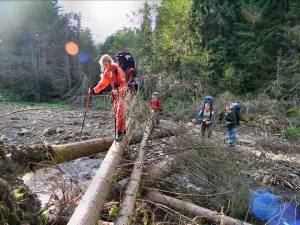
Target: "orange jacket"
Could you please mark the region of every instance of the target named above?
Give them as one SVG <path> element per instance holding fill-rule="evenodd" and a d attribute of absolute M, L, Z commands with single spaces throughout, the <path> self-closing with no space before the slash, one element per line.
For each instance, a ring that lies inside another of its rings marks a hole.
<path fill-rule="evenodd" d="M 124 71 L 120 68 L 118 64 L 113 63 L 112 62 L 111 67 L 109 70 L 105 70 L 103 74 L 101 75 L 101 79 L 97 85 L 94 89 L 95 93 L 99 93 L 105 89 L 109 84 L 111 85 L 113 89 L 118 88 L 120 96 L 121 95 L 122 95 L 126 89 L 126 77 Z M 117 88 L 116 86 L 117 84 Z"/>

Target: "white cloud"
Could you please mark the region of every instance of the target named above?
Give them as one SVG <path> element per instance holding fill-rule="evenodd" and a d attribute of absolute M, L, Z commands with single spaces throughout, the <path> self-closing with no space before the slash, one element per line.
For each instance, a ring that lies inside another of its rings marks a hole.
<path fill-rule="evenodd" d="M 92 31 L 93 37 L 96 42 L 102 42 L 110 35 L 114 33 L 118 30 L 124 27 L 131 27 L 135 26 L 130 20 L 128 16 L 132 15 L 132 12 L 137 10 L 143 6 L 145 0 L 137 0 L 133 1 L 121 0 L 110 1 L 106 0 L 91 1 L 65 0 L 60 0 L 59 3 L 63 8 L 67 12 L 77 12 L 81 13 L 82 19 L 82 26 L 88 28 Z M 158 2 L 159 0 L 153 1 Z"/>

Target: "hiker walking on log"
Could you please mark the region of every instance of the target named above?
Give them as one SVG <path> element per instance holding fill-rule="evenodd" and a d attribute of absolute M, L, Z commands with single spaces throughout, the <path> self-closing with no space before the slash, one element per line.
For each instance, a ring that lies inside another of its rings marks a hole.
<path fill-rule="evenodd" d="M 213 101 L 213 97 L 209 96 L 205 96 L 204 101 L 204 107 L 201 107 L 199 111 L 199 121 L 201 124 L 201 137 L 204 139 L 206 131 L 208 134 L 208 138 L 211 137 L 212 133 L 212 128 L 214 121 Z"/>
<path fill-rule="evenodd" d="M 159 119 L 160 114 L 162 111 L 162 106 L 159 94 L 158 92 L 154 92 L 152 95 L 152 98 L 150 102 L 150 108 L 154 111 L 155 115 L 155 122 L 154 126 L 158 126 L 159 125 L 159 121 L 160 117 Z"/>
<path fill-rule="evenodd" d="M 126 105 L 127 95 L 126 79 L 124 71 L 120 68 L 118 64 L 113 63 L 112 59 L 109 55 L 105 54 L 100 58 L 99 63 L 101 66 L 103 73 L 99 82 L 96 87 L 91 89 L 91 94 L 99 94 L 110 84 L 112 88 L 113 98 L 113 102 L 115 117 L 115 124 L 116 140 L 117 142 L 121 141 L 126 132 L 125 121 L 125 109 Z"/>

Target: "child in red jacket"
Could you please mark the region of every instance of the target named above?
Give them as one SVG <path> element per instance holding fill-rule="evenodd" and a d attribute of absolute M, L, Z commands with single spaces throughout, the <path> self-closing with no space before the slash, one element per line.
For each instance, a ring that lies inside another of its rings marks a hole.
<path fill-rule="evenodd" d="M 155 92 L 152 94 L 152 98 L 150 102 L 150 107 L 153 111 L 154 109 L 155 115 L 155 125 L 159 125 L 159 115 L 162 110 L 162 106 L 159 94 L 158 92 Z"/>

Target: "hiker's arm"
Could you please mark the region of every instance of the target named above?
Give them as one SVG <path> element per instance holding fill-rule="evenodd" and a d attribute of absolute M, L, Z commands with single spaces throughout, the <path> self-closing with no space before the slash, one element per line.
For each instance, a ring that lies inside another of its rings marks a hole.
<path fill-rule="evenodd" d="M 99 93 L 105 89 L 109 84 L 109 80 L 105 74 L 102 74 L 101 79 L 97 85 L 97 86 L 93 88 L 94 92 L 98 94 Z"/>
<path fill-rule="evenodd" d="M 227 115 L 225 118 L 225 123 L 226 125 L 233 124 L 234 124 L 234 119 L 233 115 Z"/>
<path fill-rule="evenodd" d="M 215 125 L 215 115 L 213 110 L 211 113 L 211 125 Z"/>
<path fill-rule="evenodd" d="M 119 78 L 118 80 L 119 84 L 119 93 L 122 94 L 123 94 L 126 89 L 126 76 L 123 70 L 119 67 L 116 69 L 118 70 Z"/>
<path fill-rule="evenodd" d="M 198 116 L 198 118 L 199 122 L 203 122 L 203 112 L 202 114 L 203 110 L 200 110 Z"/>

